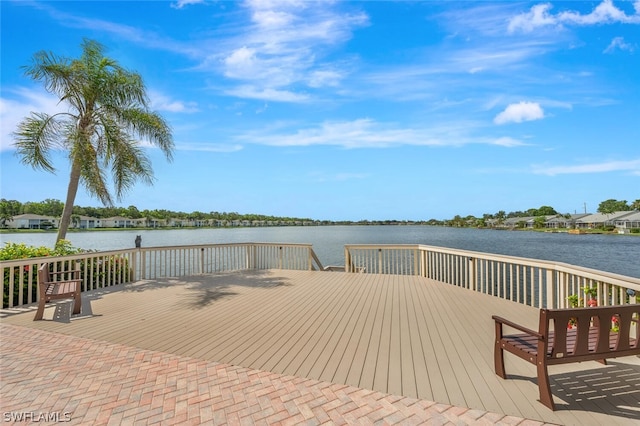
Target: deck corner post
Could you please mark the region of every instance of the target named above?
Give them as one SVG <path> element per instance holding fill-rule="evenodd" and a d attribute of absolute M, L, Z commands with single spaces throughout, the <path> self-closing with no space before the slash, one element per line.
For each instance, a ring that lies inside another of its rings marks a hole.
<path fill-rule="evenodd" d="M 345 272 L 352 272 L 351 259 L 349 250 L 348 246 L 345 245 L 344 251 L 345 259 Z"/>

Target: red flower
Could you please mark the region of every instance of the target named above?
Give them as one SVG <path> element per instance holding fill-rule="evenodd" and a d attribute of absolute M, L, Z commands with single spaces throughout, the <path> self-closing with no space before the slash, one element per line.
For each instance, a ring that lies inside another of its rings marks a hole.
<path fill-rule="evenodd" d="M 596 307 L 598 305 L 597 300 L 593 299 L 590 299 L 587 304 L 588 304 L 589 307 Z"/>

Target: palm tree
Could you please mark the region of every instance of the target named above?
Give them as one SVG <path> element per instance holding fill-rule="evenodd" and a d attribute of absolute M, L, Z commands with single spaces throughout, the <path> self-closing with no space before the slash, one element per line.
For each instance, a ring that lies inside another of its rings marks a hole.
<path fill-rule="evenodd" d="M 80 227 L 81 222 L 81 218 L 80 215 L 76 214 L 72 214 L 71 217 L 71 223 L 74 228 L 76 228 Z"/>
<path fill-rule="evenodd" d="M 51 160 L 51 150 L 62 149 L 67 151 L 71 167 L 66 199 L 58 233 L 57 241 L 65 238 L 70 222 L 74 202 L 80 183 L 106 206 L 113 206 L 113 198 L 106 181 L 110 174 L 117 200 L 139 180 L 149 184 L 153 183 L 153 173 L 150 161 L 144 152 L 140 142 L 134 136 L 144 139 L 161 149 L 170 162 L 174 146 L 170 128 L 162 117 L 149 109 L 145 86 L 140 75 L 122 68 L 117 62 L 103 55 L 104 47 L 98 42 L 85 39 L 82 44 L 82 56 L 78 59 L 61 58 L 49 52 L 40 51 L 34 55 L 32 64 L 24 67 L 26 76 L 43 83 L 47 91 L 59 97 L 60 101 L 68 106 L 68 112 L 51 115 L 33 112 L 19 124 L 15 134 L 17 154 L 23 164 L 54 173 L 55 169 Z"/>

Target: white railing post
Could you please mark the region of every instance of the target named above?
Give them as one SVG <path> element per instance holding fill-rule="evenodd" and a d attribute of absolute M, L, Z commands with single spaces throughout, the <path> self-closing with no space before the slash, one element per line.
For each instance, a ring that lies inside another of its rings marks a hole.
<path fill-rule="evenodd" d="M 477 272 L 476 274 L 477 266 L 477 259 L 470 256 L 469 261 L 469 286 L 471 290 L 476 291 L 477 291 Z"/>
<path fill-rule="evenodd" d="M 556 279 L 556 272 L 550 269 L 547 269 L 546 278 L 546 296 L 547 300 L 546 307 L 549 309 L 554 309 L 559 307 L 558 305 L 556 287 L 557 284 Z"/>
<path fill-rule="evenodd" d="M 146 256 L 147 258 L 146 251 L 145 252 L 141 252 L 141 258 L 140 267 L 141 265 L 140 272 L 140 279 L 146 279 Z"/>

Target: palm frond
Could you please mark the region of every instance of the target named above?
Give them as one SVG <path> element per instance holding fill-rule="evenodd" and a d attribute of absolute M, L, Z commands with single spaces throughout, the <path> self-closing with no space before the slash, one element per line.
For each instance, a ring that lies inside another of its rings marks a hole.
<path fill-rule="evenodd" d="M 56 171 L 51 160 L 50 153 L 52 149 L 57 143 L 62 125 L 55 117 L 44 113 L 32 113 L 31 116 L 26 118 L 20 122 L 15 133 L 13 135 L 15 139 L 16 154 L 20 157 L 21 162 L 36 169 L 41 169 L 53 173 Z"/>
<path fill-rule="evenodd" d="M 153 145 L 161 149 L 170 162 L 173 158 L 174 144 L 170 127 L 166 121 L 158 114 L 153 112 L 149 112 L 140 108 L 131 108 L 118 111 L 118 117 L 124 125 L 132 132 L 147 140 Z"/>

